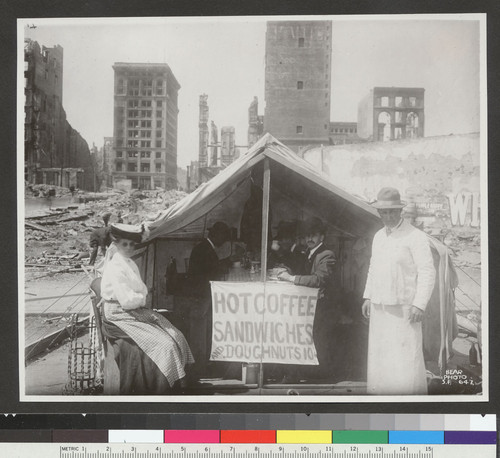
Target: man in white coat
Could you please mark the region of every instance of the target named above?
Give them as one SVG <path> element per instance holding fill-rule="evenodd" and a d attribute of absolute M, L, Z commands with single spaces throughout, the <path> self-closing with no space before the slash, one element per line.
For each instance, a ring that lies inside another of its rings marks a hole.
<path fill-rule="evenodd" d="M 422 321 L 425 309 L 433 291 L 435 279 L 435 271 L 432 255 L 426 235 L 400 216 L 405 205 L 401 202 L 399 191 L 393 188 L 383 188 L 379 193 L 373 206 L 377 208 L 384 226 L 374 237 L 372 247 L 372 255 L 364 295 L 362 310 L 363 316 L 370 319 L 369 332 L 368 356 L 367 393 L 381 395 L 406 395 L 427 394 L 426 372 L 422 344 Z"/>

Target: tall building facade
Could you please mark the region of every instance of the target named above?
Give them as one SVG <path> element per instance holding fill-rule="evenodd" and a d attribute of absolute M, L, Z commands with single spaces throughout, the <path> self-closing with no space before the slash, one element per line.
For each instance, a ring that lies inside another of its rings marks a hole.
<path fill-rule="evenodd" d="M 31 184 L 44 184 L 93 190 L 93 166 L 88 144 L 68 122 L 62 103 L 63 91 L 63 48 L 58 45 L 51 48 L 39 45 L 36 41 L 26 39 L 24 45 L 24 89 L 25 99 L 24 106 L 25 116 L 24 125 L 25 181 Z"/>
<path fill-rule="evenodd" d="M 266 36 L 265 79 L 265 99 L 264 132 L 268 132 L 296 151 L 307 145 L 316 144 L 328 144 L 329 138 L 331 87 L 331 66 L 332 40 L 331 21 L 269 21 L 267 25 Z"/>
<path fill-rule="evenodd" d="M 165 64 L 116 63 L 113 65 L 114 73 L 114 169 L 112 173 L 114 186 L 119 181 L 128 180 L 132 188 L 147 190 L 159 187 L 167 189 L 177 188 L 177 141 L 178 119 L 178 93 L 180 86 L 169 66 Z"/>
<path fill-rule="evenodd" d="M 371 141 L 388 141 L 424 137 L 424 88 L 386 87 L 375 87 L 360 102 L 358 106 L 358 136 L 363 139 Z"/>

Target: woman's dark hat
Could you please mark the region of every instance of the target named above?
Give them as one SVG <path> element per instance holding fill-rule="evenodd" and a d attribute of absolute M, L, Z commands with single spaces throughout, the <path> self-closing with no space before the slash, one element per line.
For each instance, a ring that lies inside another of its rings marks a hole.
<path fill-rule="evenodd" d="M 110 225 L 111 233 L 114 237 L 122 239 L 122 238 L 134 241 L 134 242 L 139 243 L 142 241 L 143 228 L 140 226 L 126 224 L 120 223 L 113 223 Z"/>
<path fill-rule="evenodd" d="M 397 189 L 389 187 L 385 187 L 380 190 L 377 196 L 377 200 L 371 205 L 377 209 L 400 209 L 405 207 L 406 205 L 402 203 L 399 191 Z"/>

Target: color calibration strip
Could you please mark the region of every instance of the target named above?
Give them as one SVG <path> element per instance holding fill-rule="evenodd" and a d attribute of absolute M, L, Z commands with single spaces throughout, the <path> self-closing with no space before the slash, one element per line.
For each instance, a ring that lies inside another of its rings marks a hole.
<path fill-rule="evenodd" d="M 105 443 L 180 444 L 395 444 L 478 445 L 497 444 L 496 431 L 339 431 L 275 430 L 175 430 L 65 430 L 3 430 L 0 434 L 0 442 L 37 443 Z"/>

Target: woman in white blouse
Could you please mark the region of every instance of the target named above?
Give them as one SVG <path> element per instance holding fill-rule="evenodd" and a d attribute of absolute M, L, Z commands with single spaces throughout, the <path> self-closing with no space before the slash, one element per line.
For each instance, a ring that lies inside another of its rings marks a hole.
<path fill-rule="evenodd" d="M 111 224 L 111 235 L 116 246 L 116 253 L 105 263 L 101 285 L 101 295 L 104 301 L 103 318 L 103 330 L 115 348 L 116 359 L 120 372 L 120 394 L 159 394 L 180 391 L 185 387 L 185 366 L 194 362 L 191 351 L 182 333 L 171 324 L 166 318 L 150 309 L 145 307 L 148 290 L 141 278 L 138 267 L 131 258 L 135 250 L 136 243 L 141 242 L 142 232 L 140 227 L 122 224 Z"/>

